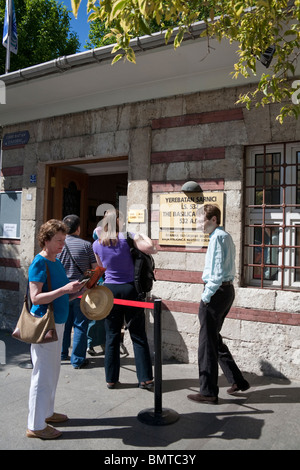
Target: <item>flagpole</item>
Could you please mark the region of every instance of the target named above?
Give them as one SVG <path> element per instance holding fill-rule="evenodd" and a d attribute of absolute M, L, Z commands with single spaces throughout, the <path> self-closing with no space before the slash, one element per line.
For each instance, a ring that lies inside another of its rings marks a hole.
<path fill-rule="evenodd" d="M 11 44 L 12 26 L 12 0 L 7 0 L 8 4 L 8 36 L 7 40 L 6 59 L 6 64 L 5 73 L 8 73 L 10 69 L 10 48 Z"/>

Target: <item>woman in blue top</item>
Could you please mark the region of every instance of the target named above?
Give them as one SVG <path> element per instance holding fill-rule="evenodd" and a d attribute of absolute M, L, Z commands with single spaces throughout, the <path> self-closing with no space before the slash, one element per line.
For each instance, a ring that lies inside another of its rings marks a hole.
<path fill-rule="evenodd" d="M 62 264 L 56 257 L 63 248 L 67 231 L 67 227 L 60 221 L 52 219 L 41 226 L 38 240 L 42 250 L 34 259 L 29 268 L 29 285 L 32 304 L 31 313 L 36 316 L 43 316 L 46 312 L 49 303 L 53 302 L 54 314 L 58 341 L 45 344 L 31 344 L 31 358 L 33 366 L 29 396 L 29 408 L 27 437 L 35 437 L 45 439 L 53 439 L 60 436 L 61 432 L 47 424 L 61 422 L 68 419 L 66 415 L 54 412 L 54 399 L 60 370 L 62 341 L 65 322 L 68 316 L 70 295 L 77 296 L 82 287 L 80 281 L 69 282 Z M 51 280 L 51 291 L 48 286 L 46 265 L 48 266 Z"/>

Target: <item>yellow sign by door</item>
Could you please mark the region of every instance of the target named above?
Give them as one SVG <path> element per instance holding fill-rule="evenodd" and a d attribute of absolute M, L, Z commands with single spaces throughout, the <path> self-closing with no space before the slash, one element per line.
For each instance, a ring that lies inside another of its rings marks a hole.
<path fill-rule="evenodd" d="M 145 223 L 145 210 L 143 209 L 129 209 L 128 212 L 128 222 L 131 223 Z"/>

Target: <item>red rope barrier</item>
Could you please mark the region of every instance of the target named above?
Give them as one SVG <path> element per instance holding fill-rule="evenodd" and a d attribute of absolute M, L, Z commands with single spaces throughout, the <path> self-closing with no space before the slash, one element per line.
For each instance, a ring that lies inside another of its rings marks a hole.
<path fill-rule="evenodd" d="M 126 305 L 136 307 L 147 308 L 154 309 L 154 302 L 135 301 L 119 299 L 114 299 L 114 304 L 122 305 Z M 77 297 L 80 298 L 82 298 L 82 296 Z"/>
<path fill-rule="evenodd" d="M 114 304 L 122 305 L 126 305 L 136 307 L 148 308 L 153 309 L 154 307 L 154 303 L 152 302 L 133 301 L 130 300 L 118 299 L 114 299 Z"/>

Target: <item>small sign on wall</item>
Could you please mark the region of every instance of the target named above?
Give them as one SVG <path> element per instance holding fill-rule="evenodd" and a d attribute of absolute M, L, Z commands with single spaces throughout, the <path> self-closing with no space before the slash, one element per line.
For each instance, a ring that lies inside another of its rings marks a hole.
<path fill-rule="evenodd" d="M 28 143 L 30 136 L 29 132 L 27 130 L 25 131 L 21 131 L 5 134 L 3 138 L 2 147 L 4 149 L 22 147 L 26 145 Z"/>
<path fill-rule="evenodd" d="M 4 223 L 3 228 L 3 237 L 6 238 L 16 238 L 17 236 L 17 224 L 14 224 Z"/>
<path fill-rule="evenodd" d="M 128 213 L 128 222 L 131 223 L 139 223 L 144 224 L 145 222 L 145 210 L 143 209 L 136 209 L 130 210 L 129 208 Z"/>
<path fill-rule="evenodd" d="M 6 192 L 0 192 L 0 238 L 10 238 L 8 239 L 20 238 L 21 207 L 22 191 L 8 191 Z"/>

